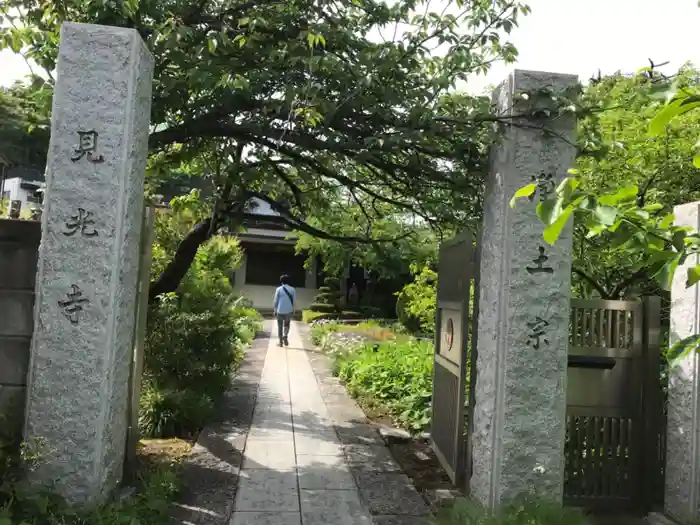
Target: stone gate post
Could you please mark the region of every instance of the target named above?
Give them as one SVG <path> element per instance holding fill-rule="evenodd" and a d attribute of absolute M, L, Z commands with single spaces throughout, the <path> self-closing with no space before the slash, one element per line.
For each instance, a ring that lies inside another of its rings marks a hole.
<path fill-rule="evenodd" d="M 135 30 L 66 22 L 62 27 L 53 108 L 46 191 L 36 285 L 35 320 L 28 384 L 25 436 L 30 445 L 37 445 L 42 458 L 32 478 L 36 483 L 55 484 L 55 489 L 74 503 L 100 502 L 121 479 L 125 447 L 128 391 L 137 285 L 145 168 L 148 146 L 153 59 Z"/>
<path fill-rule="evenodd" d="M 668 389 L 665 482 L 665 513 L 685 524 L 700 522 L 700 379 L 699 353 L 692 352 L 669 371 Z M 686 288 L 687 269 L 700 263 L 700 256 L 693 255 L 677 268 L 672 285 L 670 345 L 674 344 L 688 337 L 700 334 L 700 310 L 699 285 Z M 697 232 L 700 228 L 700 201 L 674 207 L 676 225 L 692 227 Z"/>
<path fill-rule="evenodd" d="M 503 84 L 494 91 L 493 99 L 499 113 L 504 118 L 505 132 L 500 143 L 493 148 L 491 170 L 487 180 L 482 232 L 477 369 L 474 416 L 472 427 L 473 469 L 470 485 L 471 495 L 490 509 L 524 493 L 538 493 L 561 501 L 563 490 L 567 360 L 570 310 L 571 225 L 567 226 L 556 244 L 551 246 L 542 241 L 543 226 L 536 214 L 536 203 L 551 195 L 574 162 L 575 119 L 570 115 L 548 118 L 519 117 L 539 107 L 537 96 L 519 97 L 520 93 L 547 90 L 555 94 L 574 88 L 578 82 L 576 76 L 519 70 L 515 70 Z M 519 202 L 513 210 L 508 203 L 518 189 L 530 183 L 538 185 L 531 202 Z"/>

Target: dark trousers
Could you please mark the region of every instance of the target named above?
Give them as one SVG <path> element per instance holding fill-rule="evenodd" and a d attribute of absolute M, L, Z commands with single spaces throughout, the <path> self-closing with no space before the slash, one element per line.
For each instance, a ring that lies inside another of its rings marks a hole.
<path fill-rule="evenodd" d="M 291 314 L 277 314 L 278 335 L 281 343 L 288 338 L 290 328 L 291 320 Z"/>

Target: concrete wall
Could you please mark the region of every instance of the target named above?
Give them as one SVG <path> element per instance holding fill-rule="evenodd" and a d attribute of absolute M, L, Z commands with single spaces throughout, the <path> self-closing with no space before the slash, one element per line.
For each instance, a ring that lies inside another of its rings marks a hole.
<path fill-rule="evenodd" d="M 22 426 L 25 396 L 27 371 L 33 326 L 34 287 L 36 274 L 39 242 L 41 238 L 41 223 L 33 221 L 0 219 L 0 418 L 9 417 L 10 428 L 20 430 Z M 6 422 L 0 419 L 0 428 L 6 429 Z"/>

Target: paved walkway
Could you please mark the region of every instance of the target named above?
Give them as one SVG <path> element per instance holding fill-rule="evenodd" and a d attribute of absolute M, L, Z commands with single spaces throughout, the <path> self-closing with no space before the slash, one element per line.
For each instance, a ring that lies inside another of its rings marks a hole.
<path fill-rule="evenodd" d="M 289 348 L 277 348 L 273 322 L 266 322 L 264 337 L 258 338 L 247 354 L 234 384 L 221 409 L 221 420 L 203 431 L 185 467 L 185 493 L 174 513 L 174 524 L 187 525 L 424 525 L 428 522 L 428 507 L 396 463 L 382 440 L 336 378 L 332 377 L 329 358 L 313 351 L 308 341 L 308 326 L 297 322 L 292 323 Z"/>
<path fill-rule="evenodd" d="M 364 511 L 355 482 L 345 458 L 344 453 L 301 340 L 298 325 L 294 323 L 289 336 L 290 348 L 276 347 L 275 337 L 271 337 L 262 373 L 251 427 L 247 439 L 231 525 L 285 525 L 372 524 L 368 512 Z"/>

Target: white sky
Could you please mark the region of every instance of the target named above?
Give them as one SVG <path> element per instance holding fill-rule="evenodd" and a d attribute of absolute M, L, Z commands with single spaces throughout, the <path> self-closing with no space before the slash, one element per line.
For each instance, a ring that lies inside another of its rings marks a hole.
<path fill-rule="evenodd" d="M 647 58 L 652 58 L 655 62 L 670 61 L 669 70 L 680 66 L 688 60 L 700 66 L 700 9 L 696 0 L 529 0 L 533 14 L 521 19 L 521 25 L 510 35 L 519 52 L 518 68 L 578 74 L 583 81 L 595 74 L 599 67 L 604 74 L 620 70 L 631 72 L 648 65 Z M 8 85 L 27 74 L 28 68 L 23 59 L 6 50 L 0 53 L 0 85 Z M 487 85 L 499 83 L 515 65 L 497 64 L 486 77 L 478 77 L 466 87 L 471 91 L 482 91 Z"/>

